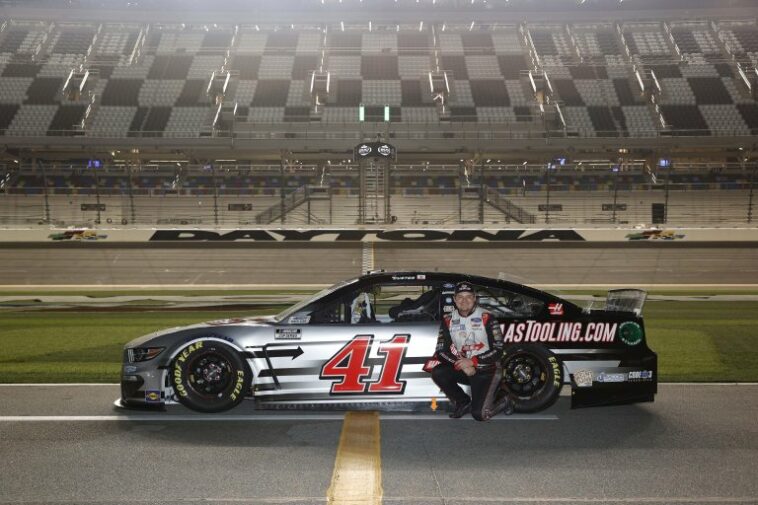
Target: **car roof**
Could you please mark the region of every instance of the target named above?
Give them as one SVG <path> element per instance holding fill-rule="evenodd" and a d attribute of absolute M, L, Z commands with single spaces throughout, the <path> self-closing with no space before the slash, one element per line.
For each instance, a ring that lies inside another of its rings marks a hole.
<path fill-rule="evenodd" d="M 359 277 L 359 281 L 365 281 L 372 280 L 378 282 L 388 282 L 402 280 L 413 280 L 408 277 L 414 277 L 418 280 L 443 281 L 451 282 L 455 283 L 463 281 L 467 281 L 477 284 L 485 285 L 513 290 L 517 290 L 526 294 L 562 300 L 558 297 L 550 293 L 522 284 L 500 279 L 476 275 L 462 273 L 414 270 L 404 270 L 400 271 L 377 271 L 369 273 Z"/>

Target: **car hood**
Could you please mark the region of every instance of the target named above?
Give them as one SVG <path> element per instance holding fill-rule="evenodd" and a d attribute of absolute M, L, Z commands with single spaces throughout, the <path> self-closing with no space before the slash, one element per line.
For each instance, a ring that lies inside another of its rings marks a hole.
<path fill-rule="evenodd" d="M 213 320 L 185 326 L 173 327 L 159 330 L 139 337 L 127 343 L 124 348 L 139 347 L 149 342 L 152 345 L 162 345 L 162 337 L 172 336 L 180 333 L 190 335 L 200 330 L 211 328 L 218 328 L 241 327 L 249 328 L 269 326 L 275 322 L 275 316 L 258 316 L 246 318 L 232 318 Z"/>

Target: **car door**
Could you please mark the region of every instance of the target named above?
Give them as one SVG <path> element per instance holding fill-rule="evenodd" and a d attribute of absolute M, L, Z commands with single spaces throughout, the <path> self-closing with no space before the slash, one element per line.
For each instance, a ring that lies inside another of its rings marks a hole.
<path fill-rule="evenodd" d="M 371 321 L 367 324 L 354 321 L 351 325 L 354 336 L 341 353 L 325 364 L 322 378 L 326 379 L 336 365 L 355 349 L 354 362 L 344 363 L 345 367 L 336 373 L 360 373 L 356 380 L 347 380 L 347 387 L 341 379 L 333 383 L 329 393 L 336 399 L 342 397 L 349 388 L 364 401 L 376 401 L 391 402 L 426 400 L 437 391 L 428 373 L 421 369 L 434 352 L 439 325 L 440 303 L 440 290 L 439 283 L 418 279 L 414 280 L 398 279 L 378 283 L 373 286 L 371 297 Z"/>

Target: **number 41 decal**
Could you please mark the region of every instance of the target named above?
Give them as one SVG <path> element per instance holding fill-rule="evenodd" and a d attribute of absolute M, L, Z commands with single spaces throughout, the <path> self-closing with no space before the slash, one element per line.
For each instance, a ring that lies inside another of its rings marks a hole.
<path fill-rule="evenodd" d="M 342 380 L 332 382 L 330 394 L 402 394 L 407 382 L 399 380 L 403 357 L 406 353 L 410 335 L 396 335 L 388 341 L 380 343 L 377 349 L 377 353 L 380 357 L 382 369 L 378 380 L 364 383 L 364 379 L 372 375 L 374 365 L 370 363 L 368 357 L 373 341 L 373 335 L 357 335 L 343 347 L 323 365 L 320 375 L 320 379 L 337 378 Z"/>

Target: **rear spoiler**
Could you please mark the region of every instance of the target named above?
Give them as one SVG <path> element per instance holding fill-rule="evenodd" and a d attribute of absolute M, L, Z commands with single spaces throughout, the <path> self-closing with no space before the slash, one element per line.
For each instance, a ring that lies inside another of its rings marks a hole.
<path fill-rule="evenodd" d="M 647 292 L 639 289 L 614 289 L 607 292 L 605 311 L 624 312 L 633 312 L 640 316 L 647 296 Z"/>

